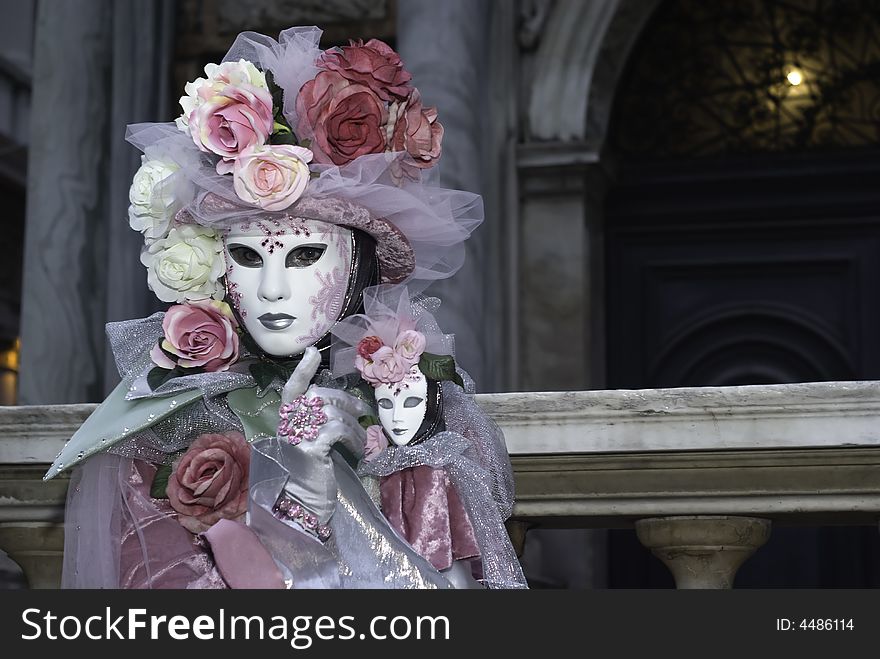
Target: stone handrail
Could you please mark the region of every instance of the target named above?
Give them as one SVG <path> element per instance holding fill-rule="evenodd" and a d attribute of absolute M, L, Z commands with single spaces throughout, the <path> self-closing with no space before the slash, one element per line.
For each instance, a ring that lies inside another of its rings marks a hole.
<path fill-rule="evenodd" d="M 771 523 L 877 524 L 880 510 L 880 382 L 835 382 L 681 389 L 481 394 L 477 399 L 504 430 L 516 477 L 517 501 L 510 527 L 513 537 L 521 541 L 526 529 L 534 526 L 577 527 L 635 527 L 641 540 L 672 569 L 679 587 L 729 587 L 739 564 L 768 538 Z M 21 565 L 32 587 L 54 587 L 59 583 L 66 478 L 43 482 L 42 475 L 64 443 L 96 406 L 83 405 L 0 407 L 0 546 Z"/>

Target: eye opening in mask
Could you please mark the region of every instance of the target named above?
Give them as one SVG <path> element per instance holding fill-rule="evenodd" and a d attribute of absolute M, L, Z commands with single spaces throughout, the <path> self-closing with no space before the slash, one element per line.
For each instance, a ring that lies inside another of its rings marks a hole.
<path fill-rule="evenodd" d="M 392 401 L 388 398 L 383 397 L 377 401 L 377 404 L 384 409 L 392 409 L 393 405 Z"/>
<path fill-rule="evenodd" d="M 326 251 L 327 244 L 308 244 L 298 246 L 292 249 L 287 255 L 285 261 L 285 267 L 290 268 L 304 268 L 309 267 L 317 263 Z"/>
<path fill-rule="evenodd" d="M 369 287 L 377 285 L 380 281 L 379 263 L 376 253 L 376 243 L 374 237 L 359 229 L 347 227 L 352 231 L 352 259 L 351 274 L 339 318 L 344 318 L 357 313 L 363 313 L 363 290 Z M 248 256 L 242 262 L 232 251 L 241 247 L 245 250 L 254 251 L 249 247 L 239 243 L 227 242 L 227 251 L 235 263 L 250 268 L 259 268 L 263 265 L 258 253 L 253 254 L 260 259 L 258 263 L 249 262 L 250 255 L 246 252 L 238 251 L 239 258 L 243 255 Z M 322 368 L 329 368 L 331 337 L 329 330 L 323 337 L 313 344 L 322 354 Z M 227 289 L 226 300 L 234 310 L 239 324 L 244 324 L 233 295 L 229 291 L 227 280 Z M 265 354 L 257 345 L 252 343 L 249 348 L 259 359 L 275 359 Z M 317 243 L 312 247 L 324 245 Z"/>
<path fill-rule="evenodd" d="M 233 243 L 228 245 L 227 249 L 230 255 L 235 262 L 243 267 L 252 268 L 257 268 L 263 266 L 263 261 L 258 252 L 247 246 Z"/>
<path fill-rule="evenodd" d="M 404 404 L 404 408 L 412 408 L 417 406 L 422 403 L 422 398 L 414 396 L 410 396 L 405 399 Z"/>

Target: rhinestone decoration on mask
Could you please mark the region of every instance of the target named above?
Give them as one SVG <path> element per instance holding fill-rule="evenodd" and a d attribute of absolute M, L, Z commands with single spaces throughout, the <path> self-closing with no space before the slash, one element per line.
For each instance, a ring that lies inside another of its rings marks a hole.
<path fill-rule="evenodd" d="M 404 390 L 409 389 L 411 384 L 421 381 L 418 373 L 408 372 L 400 382 L 396 383 L 391 391 L 393 395 L 397 396 Z"/>

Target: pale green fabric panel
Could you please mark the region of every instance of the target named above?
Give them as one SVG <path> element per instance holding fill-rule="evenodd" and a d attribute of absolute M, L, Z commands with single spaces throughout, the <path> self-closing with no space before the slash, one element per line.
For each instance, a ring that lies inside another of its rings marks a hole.
<path fill-rule="evenodd" d="M 227 402 L 230 408 L 242 422 L 246 438 L 250 442 L 275 436 L 279 421 L 278 411 L 281 403 L 280 396 L 274 389 L 269 389 L 262 398 L 257 397 L 257 387 L 250 387 L 229 392 L 227 396 Z"/>
<path fill-rule="evenodd" d="M 129 385 L 124 382 L 118 385 L 105 400 L 89 417 L 66 444 L 44 477 L 47 480 L 74 466 L 95 453 L 107 450 L 127 437 L 153 425 L 201 397 L 201 391 L 197 389 L 181 392 L 166 396 L 125 400 Z M 277 407 L 273 414 L 277 418 Z"/>

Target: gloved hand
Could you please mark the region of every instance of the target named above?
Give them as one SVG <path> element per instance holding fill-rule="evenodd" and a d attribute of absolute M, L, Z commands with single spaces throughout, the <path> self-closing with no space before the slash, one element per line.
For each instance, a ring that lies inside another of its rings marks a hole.
<path fill-rule="evenodd" d="M 308 511 L 316 515 L 320 524 L 327 524 L 335 509 L 337 486 L 330 451 L 338 441 L 358 458 L 362 457 L 366 438 L 365 431 L 358 422 L 359 417 L 372 413 L 367 404 L 344 391 L 308 385 L 320 365 L 320 353 L 313 347 L 309 347 L 282 391 L 282 411 L 285 405 L 322 400 L 324 405 L 309 405 L 310 412 L 317 417 L 322 411 L 327 420 L 318 424 L 296 424 L 290 415 L 289 433 L 279 435 L 284 465 L 291 475 L 284 491 Z M 291 443 L 298 429 L 307 431 L 306 436 L 296 444 Z"/>

